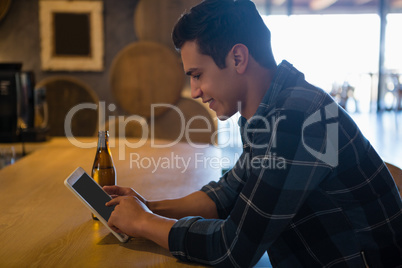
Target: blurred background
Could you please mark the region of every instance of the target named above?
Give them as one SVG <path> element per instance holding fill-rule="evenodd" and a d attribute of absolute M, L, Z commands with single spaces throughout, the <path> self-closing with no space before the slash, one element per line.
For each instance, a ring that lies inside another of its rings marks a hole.
<path fill-rule="evenodd" d="M 33 115 L 26 111 L 16 111 L 11 127 L 5 117 L 6 111 L 16 109 L 5 96 L 0 101 L 2 142 L 6 142 L 10 132 L 16 133 L 13 141 L 21 139 L 21 134 L 32 128 L 26 140 L 42 140 L 52 136 L 66 136 L 63 121 L 71 107 L 83 102 L 104 103 L 105 123 L 110 129 L 120 115 L 124 118 L 137 114 L 150 123 L 150 104 L 163 102 L 180 107 L 186 118 L 184 122 L 194 124 L 189 118 L 199 113 L 209 117 L 208 122 L 201 121 L 193 128 L 204 128 L 209 124 L 213 124 L 212 129 L 204 135 L 193 137 L 191 141 L 221 145 L 223 151 L 231 156 L 242 150 L 237 129 L 237 115 L 223 122 L 201 104 L 190 99 L 189 83 L 184 76 L 179 55 L 174 49 L 170 39 L 170 31 L 180 14 L 200 0 L 139 0 L 70 1 L 52 0 L 0 0 L 0 65 L 0 72 L 7 73 L 19 73 L 21 86 L 29 80 L 33 91 L 26 93 Z M 285 59 L 306 75 L 307 81 L 322 88 L 330 94 L 349 112 L 384 159 L 402 166 L 402 133 L 401 129 L 402 91 L 402 0 L 253 0 L 272 34 L 272 45 L 277 64 Z M 100 128 L 97 111 L 88 109 L 80 111 L 81 122 L 73 120 L 73 134 L 77 136 L 94 136 Z M 174 139 L 178 135 L 175 131 L 178 118 L 170 111 L 160 109 L 156 114 L 156 137 L 164 139 Z M 140 135 L 134 125 L 141 125 L 141 121 L 135 121 L 125 131 L 132 136 Z M 7 83 L 3 83 L 1 92 L 5 95 Z M 37 129 L 45 129 L 44 134 Z"/>

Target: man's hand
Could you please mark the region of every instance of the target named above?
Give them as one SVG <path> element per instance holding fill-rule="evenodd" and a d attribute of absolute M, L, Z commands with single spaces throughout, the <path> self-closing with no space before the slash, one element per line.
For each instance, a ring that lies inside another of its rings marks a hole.
<path fill-rule="evenodd" d="M 115 231 L 119 233 L 124 233 L 130 236 L 147 238 L 168 249 L 168 238 L 170 230 L 176 220 L 163 217 L 152 213 L 146 205 L 135 196 L 119 196 L 106 203 L 106 206 L 111 206 L 116 205 L 108 221 L 108 225 Z"/>
<path fill-rule="evenodd" d="M 134 190 L 131 188 L 127 187 L 123 187 L 115 185 L 111 186 L 103 186 L 103 188 L 107 194 L 108 193 L 112 198 L 115 198 L 121 196 L 133 196 L 137 197 L 140 201 L 146 205 L 147 205 L 148 201 Z"/>
<path fill-rule="evenodd" d="M 132 195 L 130 196 L 119 196 L 106 203 L 106 206 L 116 206 L 109 219 L 108 224 L 113 230 L 119 233 L 124 233 L 133 237 L 137 236 L 141 236 L 142 228 L 143 224 L 146 222 L 146 218 L 148 215 L 153 213 L 147 208 L 145 204 L 140 201 L 137 197 Z"/>

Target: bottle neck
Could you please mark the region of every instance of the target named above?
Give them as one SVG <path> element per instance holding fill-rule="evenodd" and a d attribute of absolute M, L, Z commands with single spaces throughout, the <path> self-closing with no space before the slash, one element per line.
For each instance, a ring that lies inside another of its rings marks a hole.
<path fill-rule="evenodd" d="M 108 131 L 99 131 L 98 136 L 98 149 L 108 149 L 109 147 L 109 135 Z"/>

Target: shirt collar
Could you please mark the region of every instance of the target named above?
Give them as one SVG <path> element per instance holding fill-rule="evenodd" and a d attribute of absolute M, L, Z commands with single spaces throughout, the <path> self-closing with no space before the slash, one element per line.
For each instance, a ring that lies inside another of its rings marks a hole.
<path fill-rule="evenodd" d="M 265 94 L 256 112 L 253 117 L 261 116 L 265 117 L 269 108 L 275 101 L 277 96 L 287 80 L 288 76 L 293 74 L 294 76 L 301 73 L 295 69 L 292 64 L 291 64 L 284 59 L 279 65 L 269 88 Z M 241 115 L 238 121 L 239 128 L 243 129 L 247 123 L 247 119 Z M 250 120 L 252 125 L 255 120 Z"/>

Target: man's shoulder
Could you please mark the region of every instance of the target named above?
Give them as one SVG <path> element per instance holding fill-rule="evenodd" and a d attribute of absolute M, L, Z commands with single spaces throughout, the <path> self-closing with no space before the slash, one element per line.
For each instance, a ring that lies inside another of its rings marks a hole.
<path fill-rule="evenodd" d="M 279 114 L 296 114 L 303 117 L 307 117 L 319 110 L 324 108 L 329 105 L 335 103 L 334 99 L 327 93 L 325 91 L 306 82 L 281 88 L 279 92 L 270 108 L 270 111 L 267 111 L 267 116 L 274 113 Z"/>

